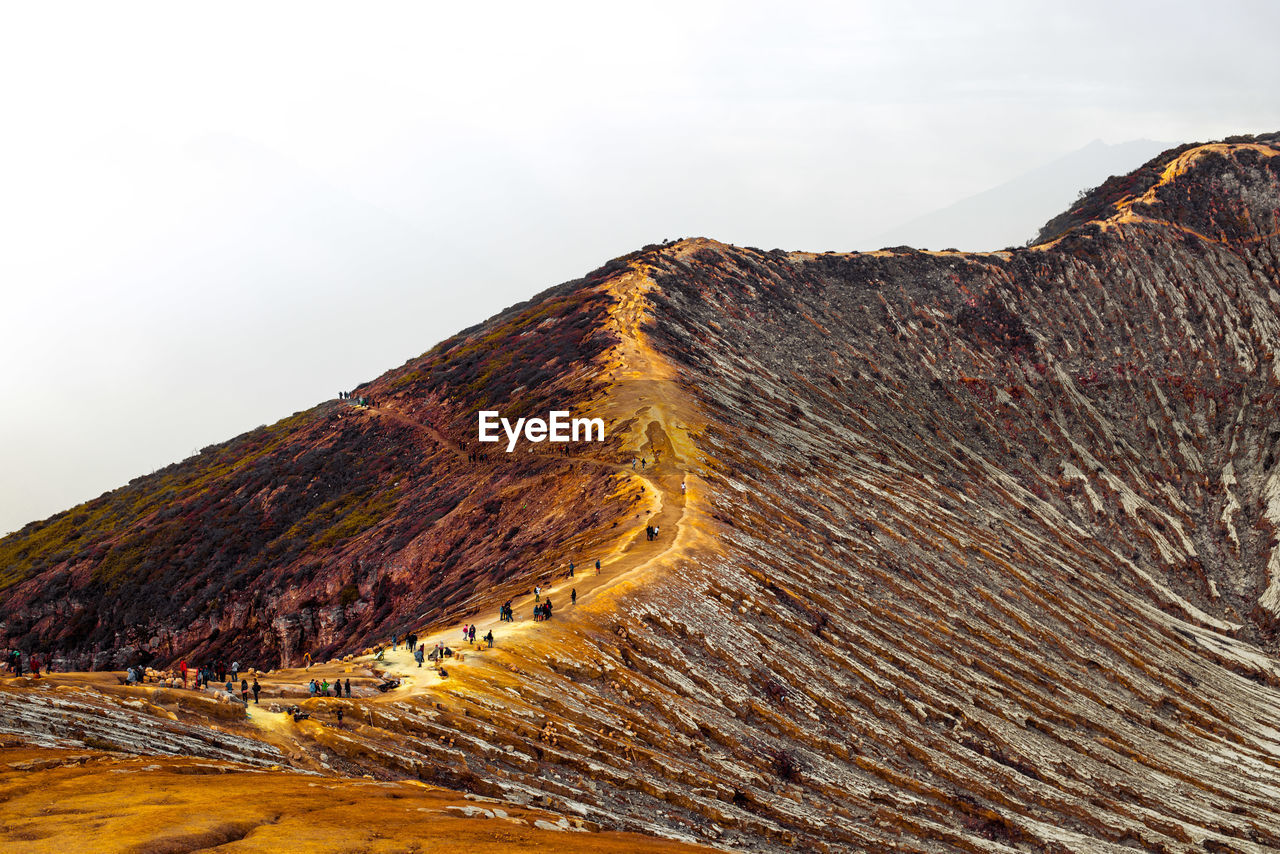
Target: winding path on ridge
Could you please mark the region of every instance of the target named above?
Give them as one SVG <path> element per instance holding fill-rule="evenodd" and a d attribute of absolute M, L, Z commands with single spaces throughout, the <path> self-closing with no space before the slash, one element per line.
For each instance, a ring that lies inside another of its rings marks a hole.
<path fill-rule="evenodd" d="M 576 607 L 570 604 L 570 590 L 577 588 L 578 608 L 598 599 L 604 591 L 632 580 L 673 553 L 684 516 L 686 498 L 680 484 L 699 469 L 693 459 L 680 459 L 667 430 L 683 430 L 681 409 L 672 405 L 681 395 L 670 386 L 673 375 L 669 365 L 647 345 L 643 329 L 650 309 L 644 297 L 653 282 L 639 274 L 625 277 L 616 284 L 617 307 L 611 312 L 621 343 L 608 373 L 614 385 L 610 410 L 613 421 L 628 437 L 636 457 L 659 461 L 639 471 L 628 468 L 633 451 L 626 451 L 625 459 L 606 459 L 584 454 L 538 454 L 546 459 L 594 467 L 640 481 L 650 499 L 650 514 L 637 517 L 629 510 L 618 525 L 632 524 L 596 554 L 574 555 L 576 577 L 558 577 L 544 593 L 555 602 L 553 621 L 544 625 L 532 620 L 534 600 L 532 590 L 511 600 L 515 622 L 503 623 L 496 617 L 500 601 L 495 598 L 482 612 L 459 617 L 453 625 L 428 632 L 419 625 L 418 640 L 429 651 L 439 642 L 462 653 L 462 660 L 449 662 L 450 678 L 485 680 L 479 670 L 498 666 L 503 653 L 522 648 L 534 652 L 524 641 L 534 641 L 540 631 L 557 633 L 576 622 Z M 359 655 L 348 663 L 327 663 L 282 674 L 283 679 L 304 684 L 311 677 L 325 672 L 331 677 L 354 670 L 376 671 L 401 679 L 401 687 L 371 698 L 374 702 L 396 702 L 429 691 L 445 682 L 431 666 L 419 667 L 402 641 L 396 650 L 386 649 L 381 660 Z M 357 410 L 413 428 L 468 465 L 493 466 L 490 454 L 481 454 L 481 463 L 470 462 L 467 449 L 437 428 L 390 408 L 351 404 Z M 465 642 L 458 643 L 462 625 L 475 625 L 477 640 L 493 630 L 496 655 L 477 651 Z M 659 526 L 659 536 L 653 542 L 643 536 L 646 523 Z M 598 555 L 602 565 L 598 575 L 593 567 Z M 637 425 L 644 425 L 642 434 L 633 433 Z"/>
<path fill-rule="evenodd" d="M 553 622 L 563 624 L 574 620 L 574 607 L 569 600 L 571 590 L 577 588 L 579 604 L 588 602 L 601 591 L 631 577 L 665 556 L 674 547 L 685 506 L 685 496 L 680 487 L 687 473 L 677 465 L 674 447 L 664 427 L 658 420 L 649 420 L 645 430 L 647 441 L 637 453 L 652 462 L 656 454 L 659 461 L 640 471 L 630 471 L 627 467 L 589 456 L 549 454 L 547 458 L 600 466 L 612 473 L 623 473 L 640 480 L 659 505 L 645 520 L 635 520 L 635 530 L 601 560 L 601 572 L 596 574 L 593 557 L 584 556 L 580 564 L 576 561 L 574 578 L 559 578 L 541 594 L 554 602 Z M 439 642 L 463 653 L 462 662 L 473 662 L 486 654 L 458 641 L 463 624 L 476 626 L 477 641 L 492 629 L 495 635 L 495 648 L 500 649 L 504 642 L 538 629 L 540 624 L 532 619 L 534 596 L 531 592 L 512 600 L 515 622 L 503 623 L 497 617 L 497 601 L 484 611 L 461 618 L 454 626 L 429 633 L 420 630 L 418 640 L 429 651 Z M 426 663 L 420 669 L 402 640 L 396 650 L 386 649 L 382 660 L 375 663 L 372 656 L 358 656 L 353 663 L 375 666 L 402 680 L 401 688 L 372 699 L 392 703 L 423 693 L 445 681 Z M 438 430 L 392 410 L 366 406 L 369 411 L 426 432 L 452 453 L 465 458 L 466 452 Z M 658 525 L 659 537 L 651 542 L 644 536 L 644 525 Z M 650 408 L 641 397 L 634 418 L 644 421 Z M 451 664 L 445 669 L 459 670 Z"/>

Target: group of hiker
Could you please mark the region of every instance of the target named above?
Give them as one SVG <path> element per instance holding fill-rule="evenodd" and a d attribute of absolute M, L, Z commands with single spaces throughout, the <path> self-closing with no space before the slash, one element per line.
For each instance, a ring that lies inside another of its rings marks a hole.
<path fill-rule="evenodd" d="M 510 622 L 514 621 L 512 600 L 508 599 L 504 604 L 500 606 L 499 615 L 500 622 Z"/>
<path fill-rule="evenodd" d="M 407 650 L 413 650 L 417 644 L 418 638 L 415 633 L 410 633 L 405 636 L 404 642 Z M 400 639 L 398 634 L 393 634 L 391 649 L 395 651 L 398 647 Z"/>
<path fill-rule="evenodd" d="M 647 525 L 645 530 L 647 540 L 652 541 L 657 539 L 659 535 L 659 526 L 655 525 Z"/>
<path fill-rule="evenodd" d="M 632 463 L 633 472 L 637 469 L 637 463 L 641 471 L 645 470 L 648 461 L 646 457 L 640 457 L 639 459 L 633 458 Z M 654 448 L 654 455 L 653 464 L 657 465 L 660 459 L 661 449 Z"/>
<path fill-rule="evenodd" d="M 200 666 L 195 672 L 195 688 L 199 689 L 207 686 L 211 682 L 224 682 L 228 684 L 236 681 L 242 668 L 238 661 L 233 662 L 229 669 L 223 661 L 216 661 L 212 663 Z M 180 662 L 178 669 L 182 679 L 183 687 L 187 687 L 190 671 L 188 664 L 185 659 Z M 139 672 L 145 672 L 140 667 Z M 137 681 L 143 681 L 140 677 Z"/>
<path fill-rule="evenodd" d="M 249 672 L 244 678 L 240 678 L 241 665 L 237 660 L 229 668 L 221 662 L 206 664 L 192 670 L 184 658 L 177 667 L 177 677 L 170 671 L 153 670 L 142 664 L 127 666 L 121 682 L 128 686 L 145 684 L 148 680 L 178 688 L 179 676 L 181 688 L 207 689 L 212 684 L 221 683 L 221 687 L 230 699 L 236 699 L 238 693 L 241 701 L 248 705 L 249 695 L 253 694 L 253 701 L 257 705 L 262 688 L 253 672 Z M 239 679 L 238 692 L 235 682 Z M 254 681 L 248 681 L 251 675 Z"/>
<path fill-rule="evenodd" d="M 467 625 L 463 625 L 463 639 L 470 644 L 474 644 L 476 640 L 477 625 L 473 624 Z M 488 649 L 494 645 L 494 638 L 491 629 L 481 639 Z"/>
<path fill-rule="evenodd" d="M 552 614 L 552 603 L 549 597 L 544 601 L 534 606 L 533 619 L 539 621 L 550 619 Z"/>
<path fill-rule="evenodd" d="M 9 650 L 4 657 L 4 670 L 19 677 L 23 676 L 28 667 L 24 667 L 22 653 L 17 650 Z M 34 653 L 29 656 L 29 670 L 31 676 L 39 678 L 41 671 L 41 664 L 40 657 Z M 46 661 L 46 672 L 52 673 L 53 671 L 51 659 Z"/>
<path fill-rule="evenodd" d="M 246 678 L 240 680 L 240 696 L 243 703 L 247 706 L 249 693 L 252 691 L 255 705 L 259 703 L 259 695 L 262 688 L 255 677 L 251 687 Z M 234 687 L 232 681 L 226 681 L 225 686 L 226 693 L 234 699 L 235 695 Z"/>
<path fill-rule="evenodd" d="M 339 393 L 339 399 L 350 402 L 354 405 L 365 406 L 373 406 L 373 398 L 366 396 L 362 396 L 354 397 L 348 392 L 343 391 Z"/>
<path fill-rule="evenodd" d="M 351 685 L 349 677 L 345 682 L 345 687 L 341 679 L 336 679 L 331 685 L 327 679 L 319 680 L 313 678 L 308 684 L 310 696 L 325 696 L 344 697 L 351 698 Z M 331 688 L 334 693 L 330 694 Z"/>
<path fill-rule="evenodd" d="M 254 674 L 252 684 L 247 677 L 239 678 L 242 668 L 239 661 L 232 662 L 229 669 L 222 660 L 196 668 L 194 675 L 194 688 L 198 690 L 206 688 L 212 683 L 222 683 L 222 688 L 230 698 L 235 699 L 237 694 L 236 681 L 239 677 L 238 691 L 240 700 L 248 705 L 250 692 L 254 703 L 258 704 L 262 688 Z M 146 669 L 140 665 L 126 670 L 126 684 L 143 683 L 146 678 Z M 184 689 L 188 685 L 188 681 L 191 677 L 191 669 L 184 658 L 178 667 Z"/>

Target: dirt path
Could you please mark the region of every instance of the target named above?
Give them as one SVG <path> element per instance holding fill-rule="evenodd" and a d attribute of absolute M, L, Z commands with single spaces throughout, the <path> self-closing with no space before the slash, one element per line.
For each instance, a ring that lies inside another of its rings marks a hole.
<path fill-rule="evenodd" d="M 418 630 L 418 641 L 429 652 L 438 642 L 454 649 L 458 657 L 445 663 L 445 669 L 457 672 L 486 654 L 461 639 L 462 624 L 476 624 L 477 641 L 490 631 L 494 632 L 496 649 L 524 635 L 574 622 L 575 605 L 570 604 L 570 591 L 576 588 L 579 604 L 584 604 L 603 591 L 626 580 L 664 556 L 674 545 L 685 509 L 685 496 L 680 488 L 686 473 L 674 463 L 675 452 L 667 433 L 658 421 L 650 421 L 645 430 L 648 441 L 639 452 L 649 463 L 643 471 L 630 472 L 657 501 L 657 508 L 647 517 L 632 520 L 636 530 L 602 560 L 598 575 L 593 564 L 576 567 L 574 578 L 560 578 L 541 594 L 554 602 L 553 624 L 545 626 L 531 619 L 535 599 L 532 592 L 513 599 L 514 622 L 500 622 L 495 608 L 464 618 L 451 627 L 428 633 L 425 629 Z M 371 656 L 359 656 L 349 663 L 314 665 L 310 670 L 298 669 L 276 674 L 276 681 L 288 682 L 295 679 L 304 685 L 307 678 L 340 677 L 347 667 L 374 668 L 401 679 L 401 686 L 378 696 L 362 698 L 367 702 L 398 702 L 427 692 L 446 682 L 429 662 L 419 667 L 401 636 L 396 649 L 386 649 L 380 661 Z M 283 748 L 296 738 L 290 717 L 249 704 L 248 722 L 259 730 L 264 739 Z M 658 525 L 659 537 L 652 541 L 645 538 L 644 525 Z M 611 472 L 629 472 L 625 466 L 609 465 L 597 460 L 577 459 L 608 467 Z M 412 424 L 411 419 L 393 415 Z M 647 410 L 643 405 L 637 415 Z"/>
<path fill-rule="evenodd" d="M 553 601 L 553 623 L 573 622 L 575 606 L 570 603 L 570 592 L 576 588 L 580 605 L 636 573 L 665 555 L 675 543 L 685 506 L 685 497 L 680 486 L 686 474 L 674 463 L 674 449 L 666 432 L 658 421 L 649 421 L 645 431 L 648 440 L 639 453 L 650 462 L 657 456 L 659 462 L 632 473 L 658 501 L 658 509 L 645 519 L 635 520 L 636 529 L 625 542 L 601 560 L 601 569 L 598 575 L 593 564 L 575 567 L 575 577 L 559 579 L 540 594 Z M 428 633 L 423 629 L 418 632 L 418 644 L 425 644 L 428 653 L 439 642 L 461 653 L 461 665 L 476 656 L 486 655 L 460 639 L 462 626 L 475 623 L 477 642 L 490 630 L 494 633 L 496 647 L 543 627 L 532 619 L 534 597 L 531 593 L 513 599 L 514 622 L 499 621 L 496 608 L 461 619 L 455 626 Z M 389 692 L 376 700 L 395 702 L 426 691 L 444 681 L 429 664 L 419 667 L 402 640 L 397 650 L 386 650 L 379 665 L 403 680 L 401 688 Z M 652 541 L 645 538 L 645 524 L 659 526 L 659 537 Z M 627 472 L 626 467 L 608 466 L 613 471 Z M 369 657 L 360 657 L 360 663 L 372 663 Z M 598 460 L 580 460 L 605 465 Z M 640 415 L 649 407 L 642 407 L 636 415 Z M 446 662 L 445 669 L 449 670 L 454 664 Z"/>
<path fill-rule="evenodd" d="M 655 285 L 644 273 L 634 272 L 616 281 L 616 303 L 609 315 L 621 340 L 607 368 L 614 385 L 606 405 L 595 413 L 617 426 L 625 446 L 650 463 L 642 470 L 627 469 L 632 459 L 610 460 L 576 454 L 547 454 L 546 458 L 599 467 L 611 474 L 622 474 L 642 484 L 652 512 L 620 522 L 635 527 L 628 533 L 624 528 L 611 550 L 601 555 L 601 571 L 597 574 L 593 555 L 585 565 L 575 567 L 575 578 L 559 578 L 541 594 L 553 600 L 554 614 L 551 624 L 543 625 L 532 620 L 534 597 L 531 591 L 512 600 L 514 622 L 505 623 L 498 620 L 498 602 L 482 613 L 473 613 L 448 627 L 429 632 L 422 626 L 417 641 L 429 651 L 439 642 L 461 653 L 463 660 L 445 664 L 447 670 L 465 673 L 470 663 L 487 656 L 460 639 L 463 624 L 475 624 L 477 641 L 492 630 L 499 653 L 506 645 L 575 623 L 575 608 L 587 605 L 613 587 L 627 583 L 673 552 L 684 516 L 686 497 L 680 485 L 696 466 L 697 455 L 684 422 L 687 405 L 676 385 L 674 368 L 649 345 L 644 329 L 652 309 L 646 295 Z M 439 685 L 442 680 L 431 666 L 419 667 L 403 643 L 398 650 L 387 650 L 376 666 L 404 680 L 401 687 L 377 699 L 394 702 Z M 467 452 L 436 429 L 392 410 L 373 409 L 374 413 L 423 430 L 454 453 L 464 458 Z M 659 526 L 659 536 L 652 542 L 645 537 L 645 524 Z M 570 593 L 576 589 L 578 606 L 570 605 Z M 368 656 L 357 660 L 370 666 Z"/>
<path fill-rule="evenodd" d="M 386 417 L 429 434 L 440 445 L 460 458 L 467 456 L 465 451 L 438 429 L 430 425 L 415 420 L 394 410 L 373 406 L 364 406 L 363 410 L 382 417 Z"/>

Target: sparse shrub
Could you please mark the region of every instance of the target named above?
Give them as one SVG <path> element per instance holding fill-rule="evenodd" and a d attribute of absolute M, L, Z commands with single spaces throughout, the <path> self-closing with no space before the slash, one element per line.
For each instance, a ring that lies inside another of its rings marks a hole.
<path fill-rule="evenodd" d="M 776 679 L 770 678 L 764 682 L 764 690 L 769 699 L 776 705 L 785 705 L 788 700 L 788 691 L 785 685 Z"/>
<path fill-rule="evenodd" d="M 771 771 L 781 779 L 791 782 L 796 781 L 805 769 L 798 753 L 794 749 L 786 748 L 774 752 L 770 761 Z"/>

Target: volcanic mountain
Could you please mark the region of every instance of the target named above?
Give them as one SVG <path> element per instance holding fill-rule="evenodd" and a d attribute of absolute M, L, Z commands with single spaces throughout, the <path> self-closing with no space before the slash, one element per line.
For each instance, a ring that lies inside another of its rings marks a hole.
<path fill-rule="evenodd" d="M 1179 147 L 1099 187 L 1045 227 L 1034 247 L 995 253 L 918 252 L 904 247 L 854 254 L 765 251 L 694 239 L 648 247 L 514 307 L 339 399 L 246 435 L 0 540 L 3 634 L 10 645 L 50 652 L 61 669 L 230 658 L 289 666 L 348 653 L 410 630 L 453 643 L 458 623 L 481 621 L 498 646 L 421 677 L 402 651 L 387 658 L 417 680 L 400 701 L 380 704 L 356 730 L 298 734 L 298 756 L 323 754 L 326 772 L 412 777 L 578 815 L 599 825 L 748 850 L 889 851 L 1269 851 L 1280 847 L 1280 667 L 1280 400 L 1280 134 Z M 476 412 L 492 409 L 511 419 L 561 409 L 606 422 L 603 443 L 479 445 Z M 533 584 L 547 586 L 557 606 L 551 621 L 528 621 Z M 513 598 L 518 622 L 496 623 L 496 606 Z"/>

